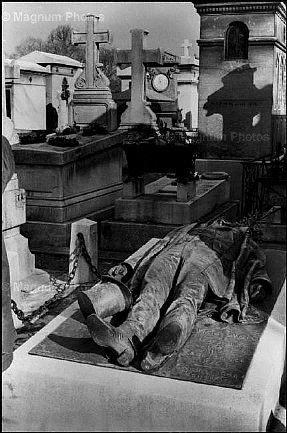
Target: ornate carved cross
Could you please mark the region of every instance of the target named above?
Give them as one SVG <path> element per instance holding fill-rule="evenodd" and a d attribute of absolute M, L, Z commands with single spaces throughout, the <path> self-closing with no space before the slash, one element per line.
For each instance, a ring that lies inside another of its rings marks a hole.
<path fill-rule="evenodd" d="M 94 28 L 95 18 L 97 24 L 100 18 L 92 14 L 88 14 L 86 24 L 86 32 L 77 32 L 73 31 L 72 36 L 72 45 L 86 44 L 86 54 L 85 77 L 85 87 L 90 88 L 94 88 L 94 70 L 95 66 L 99 63 L 99 47 L 101 43 L 111 43 L 111 35 L 108 30 L 100 31 Z"/>

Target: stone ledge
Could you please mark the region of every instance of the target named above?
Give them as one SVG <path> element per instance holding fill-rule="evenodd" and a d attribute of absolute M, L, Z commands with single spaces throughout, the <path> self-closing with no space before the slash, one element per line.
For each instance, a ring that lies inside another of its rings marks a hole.
<path fill-rule="evenodd" d="M 65 165 L 69 163 L 88 156 L 98 152 L 101 152 L 109 148 L 117 145 L 124 140 L 126 133 L 125 131 L 119 131 L 112 133 L 110 133 L 104 136 L 97 135 L 89 137 L 80 137 L 80 146 L 75 148 L 63 148 L 50 146 L 46 143 L 40 143 L 28 145 L 14 145 L 12 149 L 16 164 L 22 165 L 23 164 L 29 164 L 34 165 L 38 164 L 45 165 Z"/>
<path fill-rule="evenodd" d="M 162 224 L 134 222 L 128 222 L 112 220 L 101 221 L 100 228 L 100 232 L 99 257 L 110 257 L 121 258 L 125 255 L 129 254 L 139 248 L 152 237 L 161 238 L 179 225 L 172 224 Z M 206 223 L 210 223 L 219 218 L 222 217 L 231 222 L 238 220 L 239 204 L 236 200 L 222 205 L 217 209 L 201 218 L 200 222 Z"/>

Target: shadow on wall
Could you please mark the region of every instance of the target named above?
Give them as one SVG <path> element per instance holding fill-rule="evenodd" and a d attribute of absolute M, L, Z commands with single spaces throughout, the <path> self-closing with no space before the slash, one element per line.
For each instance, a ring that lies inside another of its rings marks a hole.
<path fill-rule="evenodd" d="M 209 96 L 203 107 L 206 112 L 206 118 L 218 113 L 222 116 L 223 126 L 220 136 L 214 136 L 217 134 L 212 133 L 212 122 L 209 122 L 210 131 L 200 136 L 200 152 L 202 156 L 206 156 L 213 157 L 255 158 L 271 153 L 271 118 L 272 96 L 272 85 L 268 85 L 259 90 L 254 84 L 254 73 L 257 68 L 252 68 L 248 65 L 243 65 L 227 74 L 222 79 L 223 86 L 218 90 Z"/>
<path fill-rule="evenodd" d="M 55 107 L 53 107 L 52 103 L 48 103 L 46 107 L 46 129 L 48 133 L 50 133 L 55 132 L 55 131 L 58 126 L 58 115 L 57 111 Z"/>

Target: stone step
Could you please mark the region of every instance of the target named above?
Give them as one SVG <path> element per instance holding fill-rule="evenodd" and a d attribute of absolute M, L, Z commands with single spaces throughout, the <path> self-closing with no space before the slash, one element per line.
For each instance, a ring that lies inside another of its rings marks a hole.
<path fill-rule="evenodd" d="M 155 237 L 159 238 L 164 236 L 179 225 L 153 224 L 135 223 L 119 221 L 113 219 L 109 219 L 98 222 L 99 228 L 99 260 L 110 260 L 118 262 L 124 260 L 127 256 L 135 251 L 139 248 L 151 238 Z M 69 265 L 69 247 L 55 249 L 55 246 L 47 245 L 36 246 L 30 245 L 30 250 L 35 254 L 36 264 L 37 268 L 57 270 L 67 272 Z M 200 220 L 202 222 L 210 222 L 220 217 L 224 217 L 228 220 L 233 221 L 238 220 L 239 208 L 239 202 L 235 201 L 226 203 Z"/>
<path fill-rule="evenodd" d="M 113 252 L 130 254 L 139 248 L 151 238 L 153 237 L 160 238 L 164 237 L 170 231 L 179 226 L 174 224 L 164 224 L 148 223 L 130 222 L 111 220 L 101 221 L 100 230 L 100 257 L 108 257 L 104 255 L 109 253 L 110 257 Z M 220 217 L 223 217 L 230 221 L 234 221 L 238 219 L 238 211 L 239 205 L 237 201 L 235 202 L 228 202 L 221 206 L 201 219 L 200 222 L 211 222 Z"/>

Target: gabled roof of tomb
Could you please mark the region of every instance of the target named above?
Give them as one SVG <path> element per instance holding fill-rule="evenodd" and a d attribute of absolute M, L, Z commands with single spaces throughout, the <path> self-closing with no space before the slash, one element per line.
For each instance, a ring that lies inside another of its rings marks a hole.
<path fill-rule="evenodd" d="M 51 53 L 39 51 L 36 50 L 26 55 L 21 57 L 20 60 L 21 60 L 38 63 L 38 64 L 53 65 L 71 66 L 80 68 L 83 67 L 82 63 L 76 60 L 66 56 Z"/>
<path fill-rule="evenodd" d="M 49 67 L 44 67 L 36 63 L 32 62 L 25 61 L 22 58 L 18 59 L 5 59 L 5 64 L 9 67 L 17 67 L 21 70 L 39 73 L 46 74 L 50 73 Z"/>

